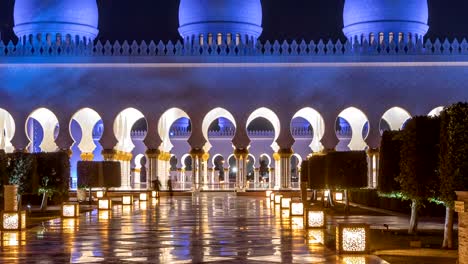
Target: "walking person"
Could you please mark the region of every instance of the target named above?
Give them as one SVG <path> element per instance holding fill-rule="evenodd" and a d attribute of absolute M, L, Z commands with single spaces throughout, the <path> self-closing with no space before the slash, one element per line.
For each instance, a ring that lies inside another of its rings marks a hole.
<path fill-rule="evenodd" d="M 158 177 L 156 177 L 156 179 L 152 181 L 153 189 L 155 192 L 156 190 L 156 197 L 159 198 L 159 193 L 161 189 L 161 185 L 162 186 L 160 181 Z"/>
<path fill-rule="evenodd" d="M 172 198 L 173 194 L 172 181 L 170 177 L 169 178 L 167 182 L 167 185 L 169 192 L 170 195 Z"/>

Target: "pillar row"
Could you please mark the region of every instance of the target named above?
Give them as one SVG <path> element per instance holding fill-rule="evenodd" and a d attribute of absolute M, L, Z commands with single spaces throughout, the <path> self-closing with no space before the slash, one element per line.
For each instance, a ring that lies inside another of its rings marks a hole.
<path fill-rule="evenodd" d="M 236 165 L 237 169 L 236 178 L 236 183 L 235 187 L 236 191 L 241 192 L 245 192 L 245 191 L 247 187 L 247 161 L 248 155 L 249 153 L 247 149 L 237 149 L 234 151 L 234 155 L 236 159 Z"/>

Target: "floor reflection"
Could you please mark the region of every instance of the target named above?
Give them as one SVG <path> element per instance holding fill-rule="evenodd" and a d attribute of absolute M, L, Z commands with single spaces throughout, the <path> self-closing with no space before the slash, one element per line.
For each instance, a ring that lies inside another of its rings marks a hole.
<path fill-rule="evenodd" d="M 87 263 L 106 262 L 117 263 L 124 262 L 171 263 L 263 263 L 267 262 L 282 263 L 360 263 L 360 259 L 349 258 L 344 260 L 336 257 L 333 252 L 317 244 L 312 247 L 305 231 L 301 231 L 302 219 L 292 219 L 287 211 L 277 207 L 264 198 L 238 197 L 234 194 L 222 193 L 205 193 L 186 197 L 163 198 L 142 203 L 136 202 L 131 206 L 114 205 L 110 211 L 95 211 L 84 214 L 78 219 L 55 220 L 47 222 L 42 226 L 29 230 L 18 235 L 10 235 L 3 239 L 3 249 L 0 253 L 0 263 Z M 319 235 L 315 234 L 315 240 L 320 240 Z"/>

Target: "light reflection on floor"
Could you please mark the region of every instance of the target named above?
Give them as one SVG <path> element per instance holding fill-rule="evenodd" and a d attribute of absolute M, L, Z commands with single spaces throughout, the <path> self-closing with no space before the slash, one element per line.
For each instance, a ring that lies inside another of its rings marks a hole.
<path fill-rule="evenodd" d="M 233 194 L 221 193 L 212 193 L 189 197 L 162 198 L 159 202 L 135 203 L 133 207 L 114 205 L 111 211 L 95 211 L 82 215 L 80 219 L 64 220 L 59 219 L 47 222 L 44 226 L 35 228 L 21 234 L 17 242 L 12 241 L 11 234 L 0 253 L 0 263 L 96 263 L 100 262 L 113 263 L 261 263 L 269 262 L 278 263 L 383 263 L 370 257 L 339 258 L 331 251 L 319 244 L 310 244 L 305 231 L 300 230 L 301 222 L 295 220 L 292 224 L 288 213 L 282 211 L 269 204 L 264 198 L 237 197 Z"/>

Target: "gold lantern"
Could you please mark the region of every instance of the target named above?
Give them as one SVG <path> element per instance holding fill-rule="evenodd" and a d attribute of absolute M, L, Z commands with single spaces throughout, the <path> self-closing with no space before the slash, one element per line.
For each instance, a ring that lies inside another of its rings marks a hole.
<path fill-rule="evenodd" d="M 304 206 L 301 200 L 297 199 L 292 199 L 290 203 L 290 215 L 293 216 L 303 216 L 304 214 Z"/>
<path fill-rule="evenodd" d="M 77 203 L 66 202 L 62 204 L 62 218 L 75 218 L 79 217 L 80 211 L 79 204 Z"/>
<path fill-rule="evenodd" d="M 19 231 L 25 229 L 26 229 L 26 211 L 15 211 L 17 212 L 9 211 L 5 211 L 1 213 L 2 217 L 2 230 L 9 231 Z"/>
<path fill-rule="evenodd" d="M 336 228 L 336 249 L 338 254 L 367 254 L 369 250 L 369 225 L 365 224 L 339 224 Z"/>
<path fill-rule="evenodd" d="M 99 199 L 98 202 L 98 210 L 111 210 L 112 208 L 112 200 L 107 198 L 102 198 L 104 199 Z"/>
<path fill-rule="evenodd" d="M 339 192 L 338 192 L 336 193 L 335 194 L 335 200 L 338 201 L 343 201 L 343 193 Z"/>
<path fill-rule="evenodd" d="M 133 196 L 131 195 L 126 195 L 122 196 L 122 205 L 126 205 L 128 206 L 131 205 L 129 206 L 133 205 Z"/>
<path fill-rule="evenodd" d="M 282 210 L 283 209 L 290 209 L 290 203 L 292 199 L 288 197 L 282 197 L 280 202 Z"/>
<path fill-rule="evenodd" d="M 275 204 L 281 204 L 281 198 L 284 196 L 280 194 L 275 194 L 274 199 Z"/>
<path fill-rule="evenodd" d="M 154 198 L 159 198 L 159 192 L 156 191 L 152 191 L 151 193 L 151 197 Z"/>
<path fill-rule="evenodd" d="M 96 196 L 99 200 L 100 199 L 104 197 L 104 191 L 100 190 L 96 192 Z"/>
<path fill-rule="evenodd" d="M 144 192 L 142 193 L 140 193 L 139 197 L 139 201 L 141 202 L 145 201 L 145 203 L 148 199 L 148 193 Z"/>
<path fill-rule="evenodd" d="M 325 218 L 325 212 L 322 210 L 320 210 L 312 208 L 308 208 L 306 211 L 305 218 L 305 224 L 307 228 L 324 228 L 326 223 Z"/>

